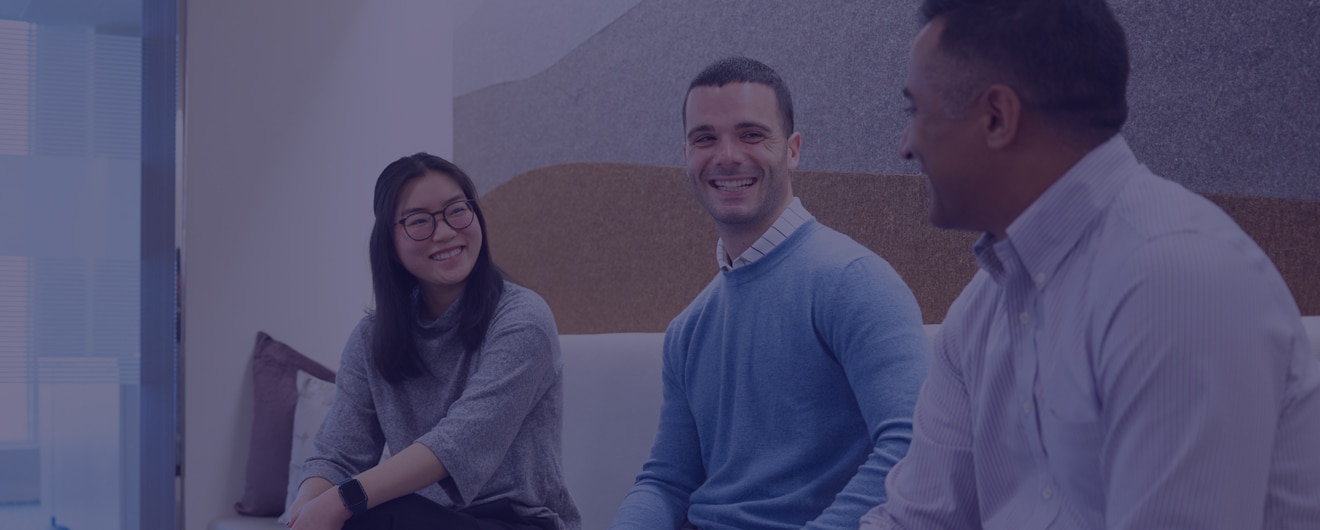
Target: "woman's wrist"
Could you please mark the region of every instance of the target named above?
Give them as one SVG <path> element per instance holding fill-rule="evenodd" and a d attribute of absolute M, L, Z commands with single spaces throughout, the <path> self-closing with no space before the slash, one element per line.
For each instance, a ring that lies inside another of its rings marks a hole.
<path fill-rule="evenodd" d="M 338 491 L 338 488 L 332 487 L 320 494 L 320 501 L 331 506 L 323 508 L 332 511 L 337 520 L 346 521 L 352 517 L 352 513 L 345 505 Z"/>
<path fill-rule="evenodd" d="M 312 476 L 303 481 L 299 488 L 299 496 L 306 494 L 309 498 L 317 496 L 334 487 L 333 483 L 327 479 L 322 477 Z"/>

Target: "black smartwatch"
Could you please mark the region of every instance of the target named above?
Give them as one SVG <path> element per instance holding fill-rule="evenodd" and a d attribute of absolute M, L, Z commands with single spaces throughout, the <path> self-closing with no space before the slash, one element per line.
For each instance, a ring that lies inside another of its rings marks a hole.
<path fill-rule="evenodd" d="M 367 511 L 367 496 L 359 481 L 353 477 L 338 484 L 338 492 L 345 507 L 355 516 L 361 515 Z"/>

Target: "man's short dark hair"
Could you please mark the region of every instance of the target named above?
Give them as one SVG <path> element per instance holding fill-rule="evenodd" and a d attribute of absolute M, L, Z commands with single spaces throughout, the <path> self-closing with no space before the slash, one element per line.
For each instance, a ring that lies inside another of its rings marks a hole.
<path fill-rule="evenodd" d="M 756 83 L 770 87 L 775 93 L 786 138 L 794 132 L 793 106 L 790 92 L 783 80 L 773 69 L 761 62 L 744 57 L 729 57 L 712 63 L 700 72 L 691 82 L 688 89 L 688 94 L 695 88 L 704 86 L 721 87 L 730 83 Z M 682 110 L 684 131 L 686 131 L 686 106 L 689 96 L 685 94 Z"/>
<path fill-rule="evenodd" d="M 1123 29 L 1104 0 L 925 0 L 920 13 L 924 24 L 943 17 L 945 25 L 937 48 L 955 60 L 956 68 L 965 71 L 946 98 L 962 97 L 963 101 L 953 101 L 954 106 L 967 105 L 990 84 L 1005 83 L 1017 91 L 1025 106 L 1038 112 L 1053 126 L 1066 133 L 1074 133 L 1097 143 L 1119 132 L 1127 117 L 1126 87 L 1129 71 L 1129 56 Z"/>

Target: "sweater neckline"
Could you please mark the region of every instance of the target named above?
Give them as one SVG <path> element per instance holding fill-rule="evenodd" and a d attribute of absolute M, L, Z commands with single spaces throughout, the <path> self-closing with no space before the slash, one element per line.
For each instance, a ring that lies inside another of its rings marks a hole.
<path fill-rule="evenodd" d="M 421 332 L 426 335 L 437 334 L 442 334 L 457 326 L 460 315 L 459 309 L 465 294 L 461 294 L 438 318 L 428 320 L 423 315 L 422 299 L 420 289 L 413 289 L 412 298 L 414 321 Z"/>
<path fill-rule="evenodd" d="M 756 278 L 782 261 L 789 255 L 795 251 L 810 234 L 815 232 L 821 225 L 814 219 L 809 219 L 798 227 L 789 237 L 769 251 L 765 256 L 750 264 L 727 271 L 720 271 L 727 282 L 740 283 Z"/>

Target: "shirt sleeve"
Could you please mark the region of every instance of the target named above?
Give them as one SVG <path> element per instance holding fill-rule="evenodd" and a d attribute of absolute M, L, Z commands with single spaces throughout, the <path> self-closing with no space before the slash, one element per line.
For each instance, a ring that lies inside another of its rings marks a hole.
<path fill-rule="evenodd" d="M 682 377 L 685 342 L 676 336 L 675 329 L 671 327 L 664 340 L 663 398 L 658 429 L 650 458 L 645 464 L 632 489 L 627 493 L 610 528 L 620 530 L 659 529 L 676 530 L 686 519 L 690 495 L 705 479 L 696 426 L 689 404 Z"/>
<path fill-rule="evenodd" d="M 1148 243 L 1129 258 L 1112 311 L 1100 311 L 1097 327 L 1104 330 L 1095 363 L 1103 433 L 1100 462 L 1106 525 L 1113 529 L 1166 528 L 1205 529 L 1259 528 L 1266 498 L 1272 452 L 1289 369 L 1289 322 L 1296 318 L 1295 307 L 1270 264 L 1256 249 L 1231 247 L 1227 242 L 1204 236 L 1177 233 Z"/>
<path fill-rule="evenodd" d="M 365 317 L 350 335 L 341 358 L 339 369 L 335 376 L 335 395 L 331 406 L 314 441 L 313 454 L 303 465 L 303 480 L 314 476 L 323 478 L 337 484 L 370 468 L 378 463 L 383 449 L 384 435 L 378 420 L 368 381 L 369 360 L 367 355 L 369 330 L 373 323 Z"/>
<path fill-rule="evenodd" d="M 559 376 L 559 339 L 549 308 L 539 298 L 521 297 L 502 306 L 492 320 L 475 370 L 468 378 L 461 395 L 448 409 L 444 417 L 428 432 L 416 440 L 430 449 L 447 469 L 461 498 L 455 500 L 464 505 L 472 502 L 502 463 L 531 410 Z"/>
<path fill-rule="evenodd" d="M 922 383 L 926 378 L 930 356 L 930 342 L 923 330 L 919 306 L 910 290 L 888 263 L 874 255 L 852 261 L 839 277 L 834 289 L 819 293 L 816 327 L 842 366 L 856 399 L 873 442 L 871 451 L 856 473 L 836 496 L 832 504 L 805 527 L 810 529 L 852 527 L 867 510 L 885 501 L 885 480 L 892 467 L 907 453 L 912 437 L 912 414 Z"/>

